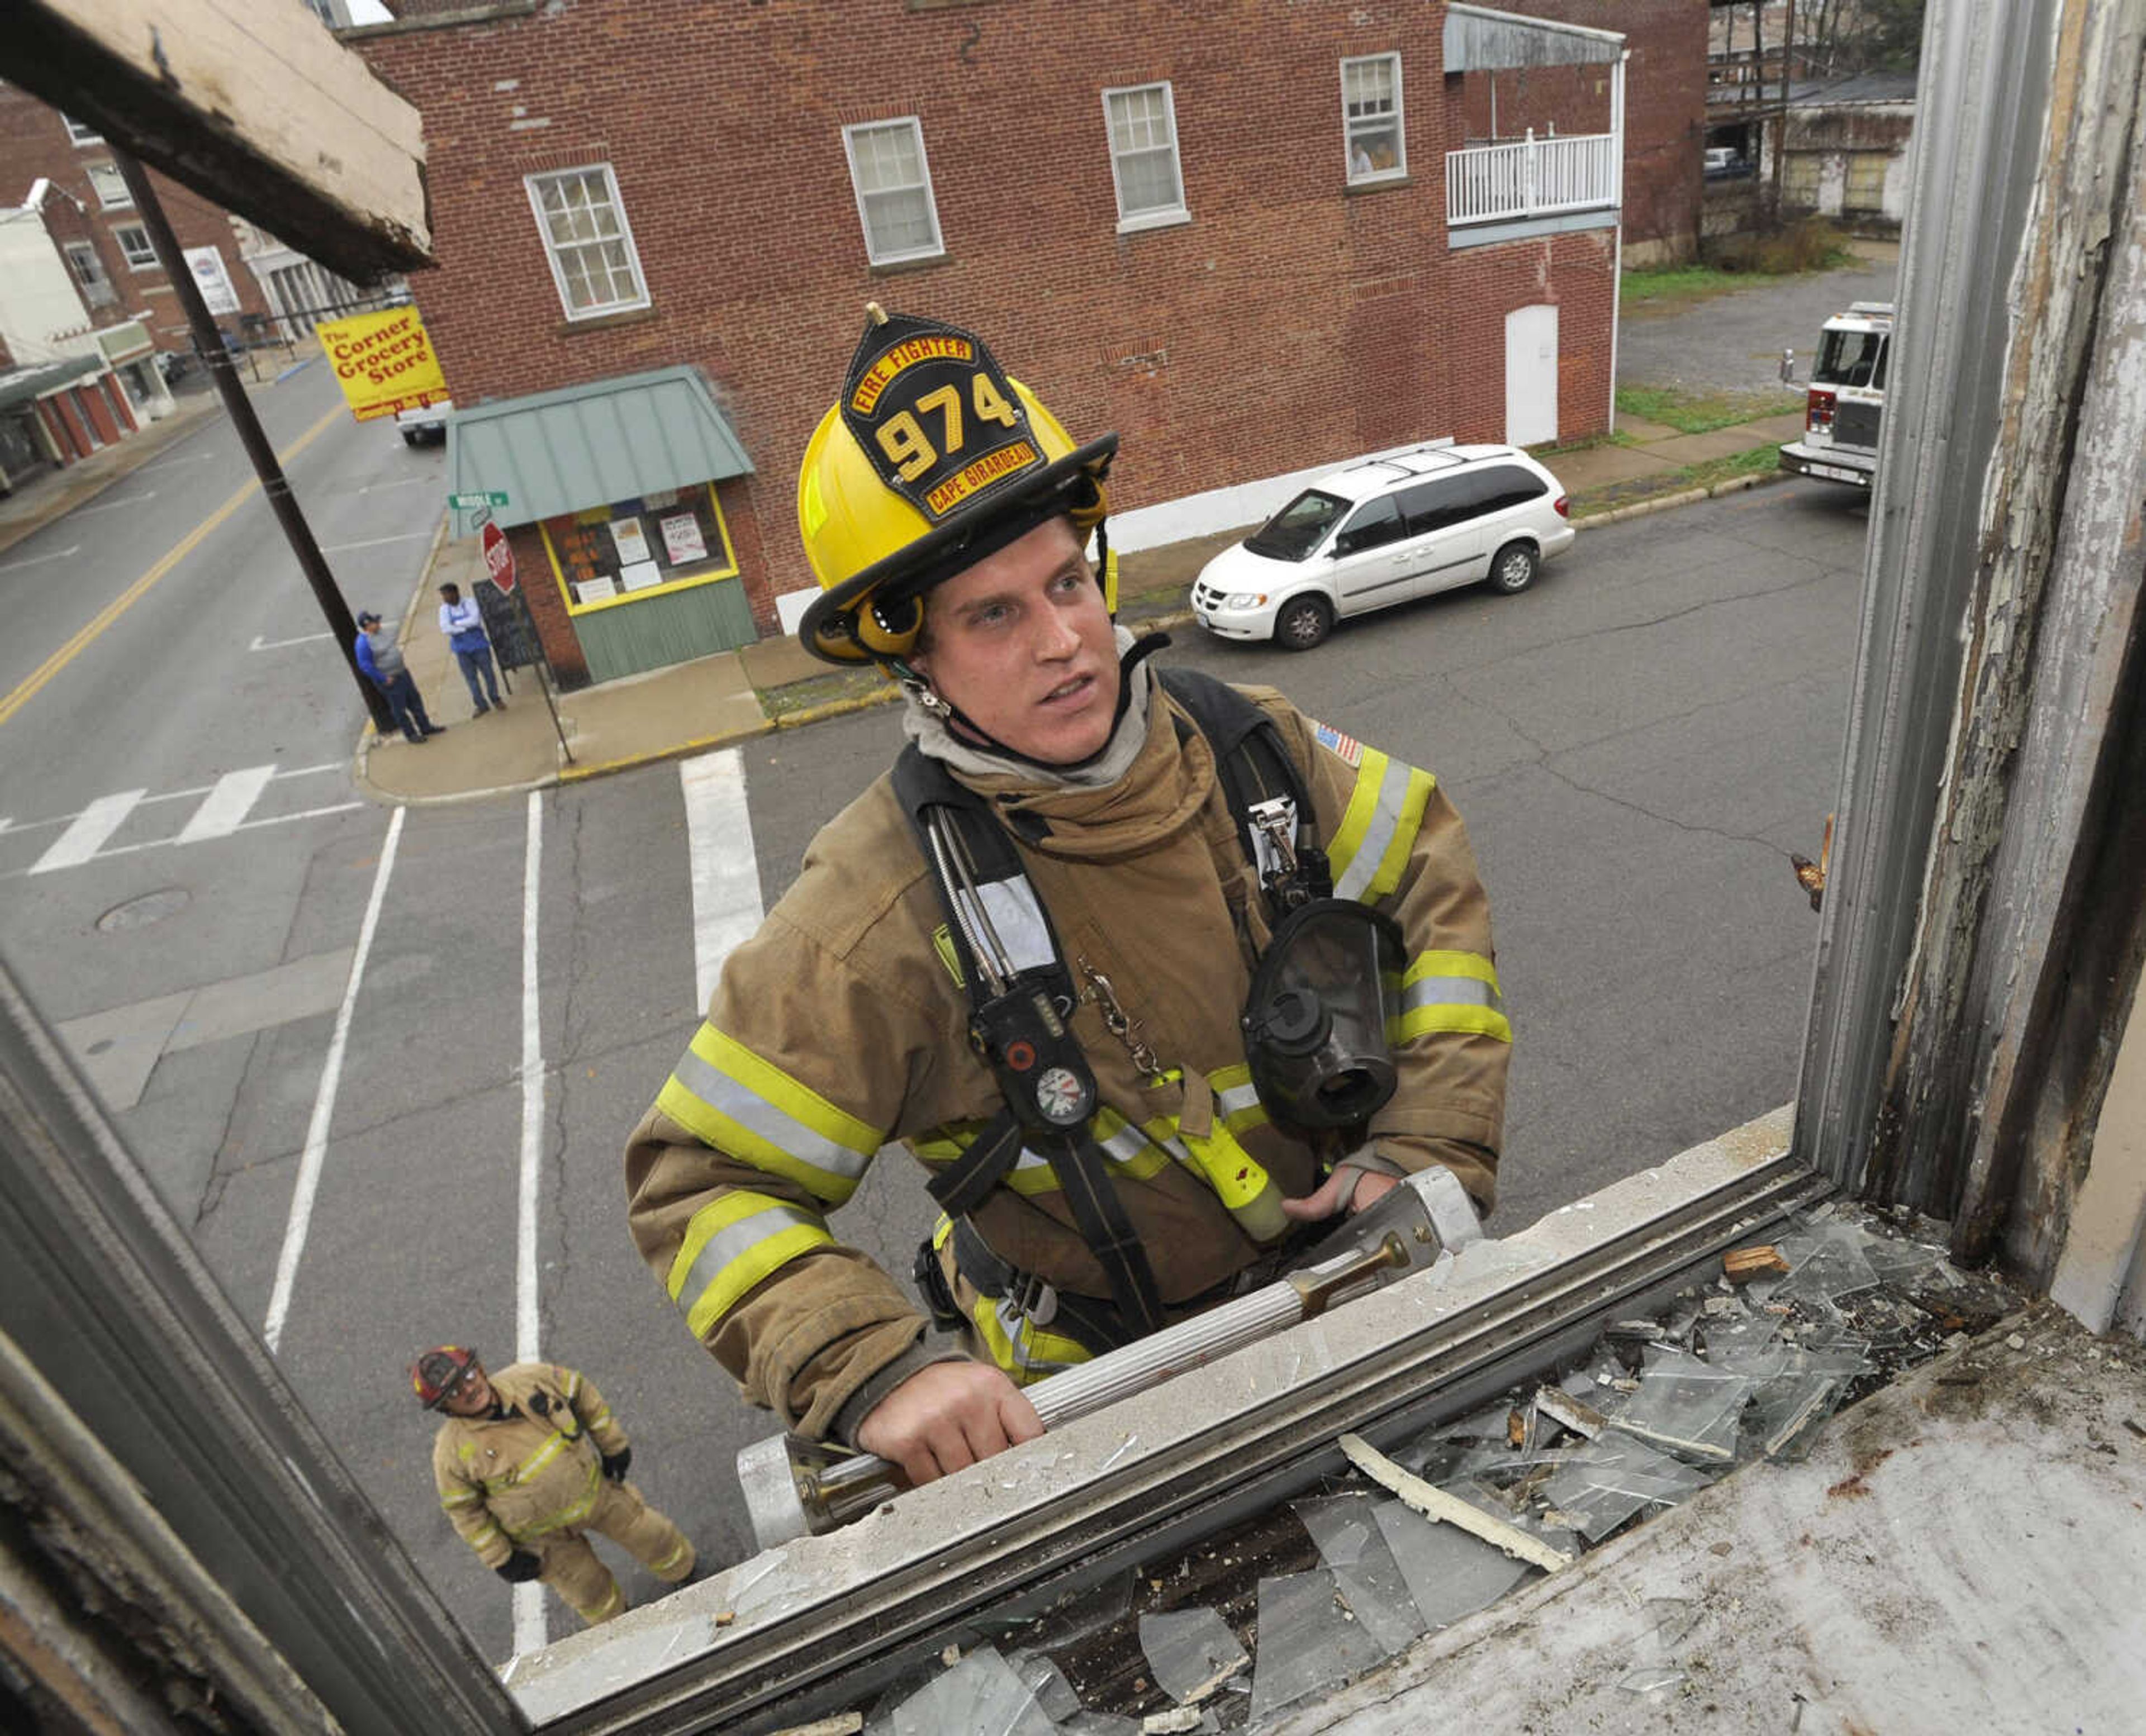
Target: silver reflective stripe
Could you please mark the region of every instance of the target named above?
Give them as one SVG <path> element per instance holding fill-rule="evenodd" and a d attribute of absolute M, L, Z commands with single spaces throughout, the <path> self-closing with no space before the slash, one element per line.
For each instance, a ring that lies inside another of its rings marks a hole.
<path fill-rule="evenodd" d="M 1405 988 L 1402 1003 L 1405 1012 L 1431 1005 L 1472 1005 L 1502 1009 L 1501 997 L 1490 984 L 1475 978 L 1455 976 L 1431 976 L 1420 979 Z"/>
<path fill-rule="evenodd" d="M 1132 1163 L 1143 1154 L 1150 1142 L 1141 1129 L 1127 1124 L 1109 1136 L 1096 1141 L 1105 1153 L 1120 1164 Z"/>
<path fill-rule="evenodd" d="M 1215 1092 L 1215 1102 L 1226 1117 L 1259 1106 L 1260 1101 L 1256 1090 L 1251 1084 L 1248 1083 Z"/>
<path fill-rule="evenodd" d="M 1026 876 L 983 883 L 976 889 L 984 911 L 1016 971 L 1049 965 L 1056 958 L 1043 911 Z M 954 897 L 973 920 L 976 906 L 967 893 L 956 888 Z"/>
<path fill-rule="evenodd" d="M 759 1243 L 789 1227 L 804 1227 L 825 1230 L 824 1222 L 816 1215 L 788 1205 L 772 1205 L 718 1231 L 698 1252 L 677 1293 L 679 1307 L 689 1311 L 731 1264 Z"/>
<path fill-rule="evenodd" d="M 1376 875 L 1395 836 L 1409 791 L 1411 767 L 1390 759 L 1380 769 L 1380 783 L 1377 799 L 1358 848 L 1335 887 L 1335 896 L 1359 900 Z"/>
<path fill-rule="evenodd" d="M 816 1133 L 688 1050 L 673 1070 L 673 1078 L 693 1095 L 785 1153 L 822 1170 L 855 1180 L 863 1175 L 875 1153 L 860 1153 Z"/>

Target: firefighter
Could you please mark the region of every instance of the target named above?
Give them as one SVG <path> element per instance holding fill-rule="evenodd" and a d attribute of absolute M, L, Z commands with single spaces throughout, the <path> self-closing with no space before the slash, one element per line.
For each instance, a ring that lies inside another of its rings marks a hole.
<path fill-rule="evenodd" d="M 625 1432 L 594 1385 L 573 1369 L 537 1361 L 516 1363 L 490 1376 L 472 1350 L 447 1344 L 424 1352 L 411 1368 L 413 1388 L 424 1407 L 446 1413 L 433 1447 L 433 1473 L 442 1509 L 482 1563 L 512 1584 L 541 1579 L 591 1625 L 608 1620 L 627 1608 L 623 1591 L 584 1535 L 596 1530 L 619 1543 L 659 1578 L 676 1584 L 691 1575 L 696 1559 L 694 1547 L 671 1520 L 650 1506 L 626 1476 L 633 1455 Z"/>
<path fill-rule="evenodd" d="M 910 745 L 896 767 L 818 834 L 794 886 L 726 962 L 705 1021 L 626 1148 L 631 1230 L 688 1326 L 755 1402 L 797 1432 L 881 1454 L 921 1484 L 1041 1432 L 1022 1385 L 1270 1279 L 1321 1221 L 1361 1207 L 1418 1168 L 1448 1165 L 1483 1211 L 1493 1203 L 1511 1033 L 1500 998 L 1488 905 L 1460 821 L 1433 777 L 1300 714 L 1277 693 L 1157 668 L 1113 616 L 1115 576 L 1103 526 L 1115 434 L 1080 445 L 971 332 L 871 309 L 842 392 L 809 442 L 799 482 L 800 533 L 821 586 L 800 636 L 825 661 L 876 665 L 901 685 Z M 827 1225 L 890 1139 L 921 1160 L 944 1213 L 913 1274 L 944 1339 L 896 1282 Z"/>

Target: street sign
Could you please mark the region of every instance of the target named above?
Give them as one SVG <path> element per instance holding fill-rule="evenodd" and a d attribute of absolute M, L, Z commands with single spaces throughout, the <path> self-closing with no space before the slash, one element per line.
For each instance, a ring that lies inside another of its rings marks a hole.
<path fill-rule="evenodd" d="M 496 522 L 486 522 L 482 534 L 482 551 L 489 577 L 502 593 L 511 592 L 516 586 L 515 562 L 512 549 L 504 533 Z"/>
<path fill-rule="evenodd" d="M 509 495 L 503 490 L 450 494 L 448 500 L 450 507 L 458 510 L 472 510 L 490 506 L 504 506 L 509 504 Z"/>

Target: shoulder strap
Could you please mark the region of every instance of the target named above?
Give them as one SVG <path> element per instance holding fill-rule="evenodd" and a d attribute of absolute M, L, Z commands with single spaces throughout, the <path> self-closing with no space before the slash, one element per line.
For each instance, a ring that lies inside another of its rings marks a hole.
<path fill-rule="evenodd" d="M 1255 702 L 1228 684 L 1195 669 L 1157 668 L 1158 679 L 1206 737 L 1215 754 L 1217 774 L 1248 861 L 1255 864 L 1275 919 L 1303 901 L 1331 895 L 1330 875 L 1317 832 L 1315 813 L 1308 784 L 1273 718 Z M 1286 799 L 1294 818 L 1293 865 L 1276 870 L 1271 826 L 1276 798 Z"/>

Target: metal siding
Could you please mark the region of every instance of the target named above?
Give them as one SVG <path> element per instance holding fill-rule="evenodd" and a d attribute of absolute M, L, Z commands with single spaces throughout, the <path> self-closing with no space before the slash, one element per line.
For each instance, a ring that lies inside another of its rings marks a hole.
<path fill-rule="evenodd" d="M 492 516 L 506 528 L 621 501 L 752 473 L 753 466 L 698 371 L 682 367 L 460 410 L 448 418 L 450 492 L 505 491 L 510 502 Z M 483 520 L 475 513 L 456 512 L 455 535 L 477 535 Z"/>
<path fill-rule="evenodd" d="M 603 682 L 753 643 L 758 636 L 741 581 L 734 577 L 666 595 L 656 595 L 623 606 L 576 614 L 572 621 L 593 681 Z"/>

